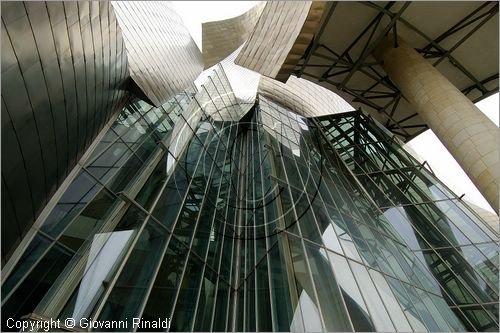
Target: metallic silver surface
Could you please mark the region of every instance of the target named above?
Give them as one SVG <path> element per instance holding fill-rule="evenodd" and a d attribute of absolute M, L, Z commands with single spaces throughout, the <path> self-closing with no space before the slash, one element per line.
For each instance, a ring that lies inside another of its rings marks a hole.
<path fill-rule="evenodd" d="M 355 109 L 338 95 L 325 88 L 318 85 L 307 80 L 298 78 L 294 76 L 290 76 L 286 84 L 262 75 L 261 75 L 258 88 L 258 93 L 288 108 L 297 114 L 304 117 L 315 117 L 345 112 L 353 111 Z"/>
<path fill-rule="evenodd" d="M 266 2 L 260 2 L 249 10 L 238 16 L 223 20 L 202 23 L 202 45 L 205 68 L 208 68 L 223 60 L 248 40 L 265 6 Z"/>
<path fill-rule="evenodd" d="M 116 1 L 115 1 L 111 3 L 116 13 L 125 41 L 131 77 L 155 106 L 159 106 L 176 94 L 189 87 L 203 70 L 203 61 L 201 53 L 179 16 L 169 2 Z"/>
<path fill-rule="evenodd" d="M 126 95 L 124 88 L 128 72 L 124 42 L 114 13 L 108 2 L 1 2 L 2 32 L 2 104 L 1 108 L 2 120 L 2 266 L 47 202 L 77 162 L 110 117 L 118 110 Z"/>

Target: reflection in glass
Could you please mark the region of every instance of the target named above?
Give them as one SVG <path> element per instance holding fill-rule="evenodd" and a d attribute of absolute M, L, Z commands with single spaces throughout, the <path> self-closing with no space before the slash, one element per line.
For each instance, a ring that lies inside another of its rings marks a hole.
<path fill-rule="evenodd" d="M 97 318 L 101 320 L 129 320 L 137 316 L 150 321 L 171 319 L 170 331 L 438 331 L 498 330 L 498 236 L 471 212 L 428 171 L 401 148 L 400 143 L 381 130 L 375 121 L 358 111 L 306 119 L 269 98 L 259 96 L 255 106 L 241 108 L 220 66 L 216 68 L 200 91 L 180 93 L 158 108 L 135 98 L 123 109 L 79 170 L 38 229 L 31 230 L 34 237 L 9 274 L 3 278 L 2 318 L 19 318 L 29 313 L 54 318 Z"/>

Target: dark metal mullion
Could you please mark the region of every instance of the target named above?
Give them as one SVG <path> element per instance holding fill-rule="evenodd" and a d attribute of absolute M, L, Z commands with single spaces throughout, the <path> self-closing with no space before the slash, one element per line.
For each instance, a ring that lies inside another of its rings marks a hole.
<path fill-rule="evenodd" d="M 264 233 L 266 237 L 265 242 L 265 255 L 262 257 L 266 259 L 268 292 L 267 295 L 269 298 L 269 304 L 271 311 L 270 318 L 271 316 L 271 324 L 272 330 L 276 332 L 277 330 L 275 319 L 273 315 L 276 309 L 276 305 L 273 300 L 271 287 L 272 285 L 272 280 L 270 272 L 271 267 L 269 253 L 271 251 L 272 245 L 270 242 L 269 228 L 267 211 L 268 208 L 265 203 L 266 198 L 266 194 L 264 190 L 265 179 L 264 178 L 263 164 L 266 159 L 271 159 L 269 147 L 266 151 L 263 158 L 262 148 L 266 146 L 265 141 L 261 141 L 261 135 L 257 135 L 257 140 L 258 152 L 259 160 L 262 162 L 260 168 L 260 180 L 261 184 L 260 193 L 262 200 L 262 205 L 264 225 Z M 262 120 L 260 109 L 256 113 L 255 118 L 260 127 Z M 265 136 L 264 130 L 262 130 L 262 136 Z M 256 326 L 256 331 L 258 331 L 260 327 Z M 260 134 L 259 127 L 256 131 Z M 270 166 L 268 172 L 271 174 Z M 332 13 L 329 13 L 329 18 Z M 331 12 L 334 12 L 331 8 Z M 256 263 L 255 267 L 257 267 Z"/>
<path fill-rule="evenodd" d="M 427 36 L 427 35 L 412 24 L 402 17 L 399 17 L 398 20 L 405 24 L 408 28 L 412 30 L 422 37 L 430 43 L 437 49 L 444 54 L 447 51 L 440 46 L 440 45 L 431 38 Z M 468 71 L 466 70 L 464 66 L 459 63 L 452 55 L 448 55 L 448 57 L 452 63 L 468 77 L 472 81 L 481 89 L 486 90 L 482 84 Z M 372 2 L 361 2 L 364 4 L 384 12 L 388 15 L 392 17 L 394 16 L 394 13 L 387 11 L 379 6 Z"/>
<path fill-rule="evenodd" d="M 385 78 L 377 72 L 371 67 L 373 64 L 367 65 L 369 64 L 360 64 L 359 71 L 375 81 L 379 83 L 392 90 L 396 90 L 394 86 L 390 81 L 381 80 L 379 79 Z M 318 53 L 316 53 L 312 56 L 316 56 L 330 61 L 335 61 L 343 64 L 343 66 L 335 66 L 341 68 L 351 68 L 353 63 L 345 62 L 338 58 L 334 58 Z M 317 76 L 317 75 L 309 73 L 303 73 L 301 74 L 305 74 L 314 78 L 321 82 L 322 81 L 330 81 L 326 78 Z M 369 67 L 373 71 L 375 71 L 375 75 L 365 70 L 364 67 Z M 336 87 L 341 83 L 328 82 Z M 312 65 L 311 67 L 320 66 L 318 65 Z M 320 45 L 326 48 L 326 46 Z M 305 66 L 309 68 L 309 65 Z"/>
<path fill-rule="evenodd" d="M 340 59 L 347 55 L 354 45 L 356 45 L 360 39 L 364 36 L 369 29 L 373 27 L 373 29 L 371 34 L 372 36 L 375 31 L 383 16 L 383 13 L 378 13 L 375 18 L 370 21 L 370 22 L 354 40 L 350 45 L 346 48 L 338 59 Z M 335 67 L 338 62 L 338 60 L 331 65 L 331 67 L 321 76 L 324 77 L 328 77 L 329 74 L 331 70 Z M 394 2 L 390 2 L 385 7 L 388 11 L 394 4 Z"/>
<path fill-rule="evenodd" d="M 310 49 L 305 58 L 303 63 L 297 73 L 297 77 L 300 78 L 306 66 L 309 61 L 312 54 L 314 53 L 318 46 L 319 41 L 321 38 L 328 22 L 329 22 L 332 15 L 335 10 L 338 3 L 339 2 L 333 2 L 330 7 L 323 20 L 322 21 L 323 23 L 320 28 L 316 33 L 313 39 Z"/>
<path fill-rule="evenodd" d="M 350 73 L 340 84 L 340 89 L 343 89 L 355 72 L 359 69 L 361 65 L 380 42 L 384 38 L 387 33 L 396 23 L 399 18 L 407 8 L 411 2 L 405 2 L 401 9 L 397 13 L 392 15 L 390 21 L 371 45 L 366 44 L 361 55 L 356 62 L 353 67 Z M 387 12 L 391 12 L 388 9 Z"/>
<path fill-rule="evenodd" d="M 490 82 L 491 81 L 498 79 L 498 73 L 491 75 L 488 77 L 480 81 L 482 85 L 483 84 L 486 84 Z M 471 91 L 475 89 L 479 89 L 476 84 L 473 85 L 468 87 L 462 90 L 462 93 L 467 94 L 471 92 Z M 498 90 L 498 85 L 497 88 L 494 90 Z"/>
<path fill-rule="evenodd" d="M 213 328 L 213 323 L 215 315 L 216 309 L 216 304 L 220 304 L 216 301 L 218 300 L 219 289 L 218 287 L 220 279 L 226 282 L 229 287 L 231 282 L 225 281 L 220 275 L 219 268 L 213 268 L 208 264 L 207 259 L 210 249 L 210 244 L 208 244 L 205 253 L 204 260 L 205 264 L 214 271 L 217 276 L 217 280 L 215 285 L 214 296 L 214 305 L 213 309 L 211 313 L 209 326 L 211 332 Z M 214 225 L 217 218 L 217 200 L 220 195 L 221 189 L 224 185 L 229 191 L 229 183 L 224 184 L 224 181 L 221 175 L 225 173 L 224 168 L 222 168 L 221 171 L 220 183 L 219 183 L 215 205 L 215 208 L 213 213 L 211 225 L 211 229 L 214 229 Z M 231 153 L 228 149 L 225 150 L 223 161 L 225 165 L 228 155 Z M 227 141 L 230 142 L 231 138 L 232 129 L 230 129 L 228 135 Z M 221 251 L 223 244 L 224 238 L 221 234 L 221 240 L 222 242 L 221 247 Z M 190 330 L 194 329 L 195 322 L 193 319 L 193 324 Z M 217 165 L 217 159 L 213 162 Z M 198 307 L 199 300 L 197 304 Z M 195 314 L 196 317 L 196 311 Z"/>
<path fill-rule="evenodd" d="M 200 219 L 202 215 L 202 211 L 205 207 L 207 200 L 207 194 L 209 190 L 213 183 L 213 174 L 216 167 L 218 154 L 216 154 L 212 162 L 209 175 L 209 179 L 205 187 L 204 191 L 205 195 L 200 205 L 198 214 L 196 218 L 195 227 L 193 231 L 191 240 L 188 246 L 190 253 L 196 254 L 192 249 L 195 236 L 200 224 Z M 199 257 L 204 264 L 202 269 L 200 282 L 197 288 L 198 292 L 196 298 L 193 314 L 194 318 L 193 319 L 190 327 L 190 331 L 193 331 L 194 329 L 195 322 L 197 318 L 197 312 L 203 283 L 206 269 L 207 265 L 211 270 L 211 268 L 206 261 L 207 254 L 209 249 L 210 243 L 207 243 L 205 254 L 202 258 L 200 253 Z M 217 143 L 217 152 L 220 145 L 224 138 L 223 136 L 219 136 L 219 139 Z M 213 214 L 214 217 L 216 213 L 216 205 Z M 222 177 L 221 182 L 218 186 L 219 190 L 222 183 Z M 226 156 L 228 150 L 225 151 L 224 156 Z M 219 277 L 217 275 L 217 280 Z M 215 269 L 212 270 L 215 272 Z"/>
<path fill-rule="evenodd" d="M 398 106 L 402 96 L 400 93 L 398 96 L 397 95 L 393 101 L 393 105 L 391 110 L 389 114 L 389 118 L 386 122 L 385 126 L 388 127 L 389 124 Z M 387 114 L 386 109 L 387 111 L 387 107 L 391 104 L 387 105 L 386 105 L 383 112 Z"/>
<path fill-rule="evenodd" d="M 378 80 L 380 81 L 375 82 L 373 85 L 366 89 L 362 89 L 350 88 L 351 91 L 356 92 L 362 93 L 363 97 L 365 93 L 380 94 L 390 94 L 391 92 L 384 91 L 380 90 L 373 90 L 373 86 L 374 87 L 379 84 L 381 84 L 383 80 L 381 79 Z M 386 87 L 388 87 L 387 85 Z"/>
<path fill-rule="evenodd" d="M 379 91 L 372 91 L 372 89 L 376 87 L 376 86 L 380 84 L 383 79 L 380 79 L 374 83 L 366 89 L 365 90 L 357 89 L 351 89 L 353 90 L 360 91 L 362 96 L 366 96 L 364 95 L 369 92 L 373 94 L 387 94 L 387 92 Z"/>
<path fill-rule="evenodd" d="M 403 128 L 400 123 L 404 122 L 413 118 L 419 115 L 417 114 L 419 113 L 413 113 L 413 114 L 408 116 L 404 118 L 399 120 L 397 125 L 400 129 L 404 129 Z"/>
<path fill-rule="evenodd" d="M 455 33 L 471 24 L 477 20 L 483 16 L 481 16 L 473 19 L 472 21 L 466 22 L 468 20 L 485 7 L 490 3 L 486 2 L 485 2 L 477 8 L 446 31 L 437 37 L 433 40 L 437 43 L 438 43 Z M 422 48 L 422 51 L 426 52 L 434 45 L 430 44 L 429 44 Z"/>
<path fill-rule="evenodd" d="M 325 76 L 325 77 L 329 78 L 340 75 L 346 73 L 347 73 L 351 71 L 351 68 L 346 68 L 348 69 L 341 70 L 337 72 L 332 73 Z"/>
<path fill-rule="evenodd" d="M 326 45 L 322 43 L 320 43 L 317 48 L 313 53 L 312 56 L 315 56 L 324 59 L 337 62 L 337 63 L 336 67 L 339 63 L 345 66 L 350 66 L 353 64 L 347 60 L 342 59 L 341 55 L 340 55 Z M 320 53 L 317 52 L 320 47 L 323 48 L 334 55 L 336 57 L 333 57 Z M 332 65 L 327 65 L 330 66 Z"/>
<path fill-rule="evenodd" d="M 427 129 L 429 127 L 425 124 L 420 124 L 422 125 L 404 125 L 400 127 L 406 129 L 413 128 L 423 128 Z"/>
<path fill-rule="evenodd" d="M 372 99 L 392 98 L 395 98 L 397 95 L 397 93 L 387 93 L 384 95 L 381 94 L 377 96 L 364 96 L 365 98 L 369 100 Z M 366 91 L 361 94 L 367 94 L 365 93 L 369 91 Z"/>
<path fill-rule="evenodd" d="M 189 194 L 193 181 L 194 177 L 191 177 L 188 175 L 189 182 L 186 188 L 186 192 L 182 199 L 182 204 L 179 206 L 179 210 L 176 215 L 175 221 L 172 227 L 171 237 L 174 237 L 175 230 L 177 226 L 180 219 L 181 213 L 186 204 L 186 200 Z M 185 246 L 186 246 L 187 252 L 181 275 L 179 282 L 181 284 L 184 279 L 185 273 L 190 257 L 195 253 L 191 251 L 190 245 L 184 245 L 186 243 L 180 242 Z M 178 297 L 180 292 L 180 285 L 176 291 L 173 303 L 169 310 L 170 319 L 173 315 L 177 304 Z M 188 122 L 187 124 L 191 131 L 192 130 L 194 134 L 192 140 L 196 138 L 201 144 L 204 150 L 206 150 L 206 146 L 205 143 L 209 141 L 210 136 L 208 134 L 203 143 L 199 138 L 189 124 Z M 200 154 L 196 162 L 196 165 L 193 171 L 193 175 L 195 174 L 200 166 L 201 159 L 203 154 Z M 198 214 L 199 215 L 201 211 L 199 211 Z M 187 173 L 187 170 L 184 171 Z"/>
<path fill-rule="evenodd" d="M 498 11 L 498 4 L 494 7 L 495 9 L 496 7 L 497 11 L 490 11 L 488 16 L 481 21 L 462 38 L 439 59 L 433 63 L 433 66 L 437 66 L 443 60 L 455 50 L 462 44 L 470 37 L 480 28 L 486 23 L 494 16 L 496 15 Z M 482 93 L 489 91 L 481 84 L 479 87 Z M 454 64 L 453 61 L 452 64 Z"/>

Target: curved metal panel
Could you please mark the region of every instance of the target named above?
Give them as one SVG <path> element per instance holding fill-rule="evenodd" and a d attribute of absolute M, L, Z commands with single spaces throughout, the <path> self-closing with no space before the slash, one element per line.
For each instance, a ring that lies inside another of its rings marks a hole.
<path fill-rule="evenodd" d="M 203 62 L 201 53 L 178 15 L 171 4 L 166 2 L 118 1 L 112 3 L 124 36 L 128 58 L 130 74 L 133 79 L 155 106 L 163 104 L 171 97 L 189 87 L 203 69 Z"/>
<path fill-rule="evenodd" d="M 265 2 L 260 2 L 242 15 L 224 20 L 202 23 L 202 48 L 203 60 L 206 68 L 213 66 L 227 57 L 248 39 L 256 24 L 265 6 Z"/>
<path fill-rule="evenodd" d="M 126 92 L 122 89 L 127 75 L 127 60 L 120 29 L 108 2 L 2 2 L 2 66 L 2 206 L 6 208 L 2 210 L 2 263 L 11 253 L 57 189 L 124 98 Z"/>
<path fill-rule="evenodd" d="M 235 63 L 258 72 L 263 75 L 285 81 L 311 41 L 321 18 L 325 4 L 322 2 L 314 3 L 310 1 L 273 1 L 267 3 L 251 36 L 237 58 Z"/>
<path fill-rule="evenodd" d="M 306 117 L 316 117 L 355 110 L 348 103 L 336 94 L 327 89 L 306 80 L 297 78 L 291 75 L 286 84 L 280 82 L 276 80 L 263 76 L 261 76 L 258 89 L 258 93 L 286 107 L 300 115 Z"/>

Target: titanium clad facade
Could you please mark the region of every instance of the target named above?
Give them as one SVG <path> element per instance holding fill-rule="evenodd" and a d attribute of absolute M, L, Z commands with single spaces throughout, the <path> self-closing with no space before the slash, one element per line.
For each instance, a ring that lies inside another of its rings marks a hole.
<path fill-rule="evenodd" d="M 103 127 L 123 103 L 126 95 L 124 87 L 128 74 L 125 47 L 120 28 L 109 2 L 1 2 L 2 32 L 2 104 L 1 108 L 2 120 L 2 266 L 38 216 L 44 207 Z"/>
<path fill-rule="evenodd" d="M 235 61 L 235 63 L 269 77 L 285 82 L 293 71 L 312 41 L 321 19 L 326 6 L 326 2 L 318 1 L 268 1 L 255 27 Z"/>
<path fill-rule="evenodd" d="M 203 59 L 200 51 L 184 25 L 181 18 L 175 11 L 172 4 L 166 1 L 161 2 L 149 1 L 112 1 L 112 5 L 123 33 L 128 57 L 129 68 L 131 77 L 141 90 L 155 106 L 159 106 L 181 91 L 188 88 L 203 70 Z"/>
<path fill-rule="evenodd" d="M 310 82 L 291 75 L 286 84 L 273 79 L 261 75 L 258 88 L 258 93 L 266 97 L 292 109 L 298 114 L 304 117 L 315 117 L 355 110 L 347 102 L 334 93 L 316 84 Z"/>
<path fill-rule="evenodd" d="M 498 330 L 498 235 L 478 218 L 423 167 L 403 151 L 398 141 L 386 135 L 379 126 L 358 111 L 307 119 L 260 94 L 254 107 L 243 116 L 222 68 L 218 67 L 198 92 L 179 94 L 157 109 L 137 99 L 124 108 L 93 151 L 3 283 L 2 317 L 57 318 L 73 318 L 84 325 L 80 318 L 126 321 L 126 330 L 151 331 L 151 327 L 134 327 L 130 318 L 141 317 L 144 322 L 170 318 L 169 331 L 433 331 Z"/>
<path fill-rule="evenodd" d="M 235 61 L 236 64 L 247 68 L 269 77 L 274 78 L 279 73 L 280 69 L 298 36 L 306 19 L 312 3 L 311 1 L 290 2 L 286 1 L 269 1 L 265 6 L 250 38 L 244 46 Z"/>
<path fill-rule="evenodd" d="M 2 267 L 52 197 L 106 124 L 133 95 L 140 96 L 149 103 L 159 106 L 178 93 L 190 87 L 203 68 L 202 55 L 170 3 L 142 2 L 124 2 L 112 3 L 108 1 L 52 2 L 2 2 L 2 150 L 3 154 L 2 171 Z"/>
<path fill-rule="evenodd" d="M 208 68 L 222 61 L 247 41 L 251 34 L 265 6 L 266 2 L 259 2 L 249 10 L 241 15 L 229 19 L 202 23 L 202 43 L 204 66 Z"/>

